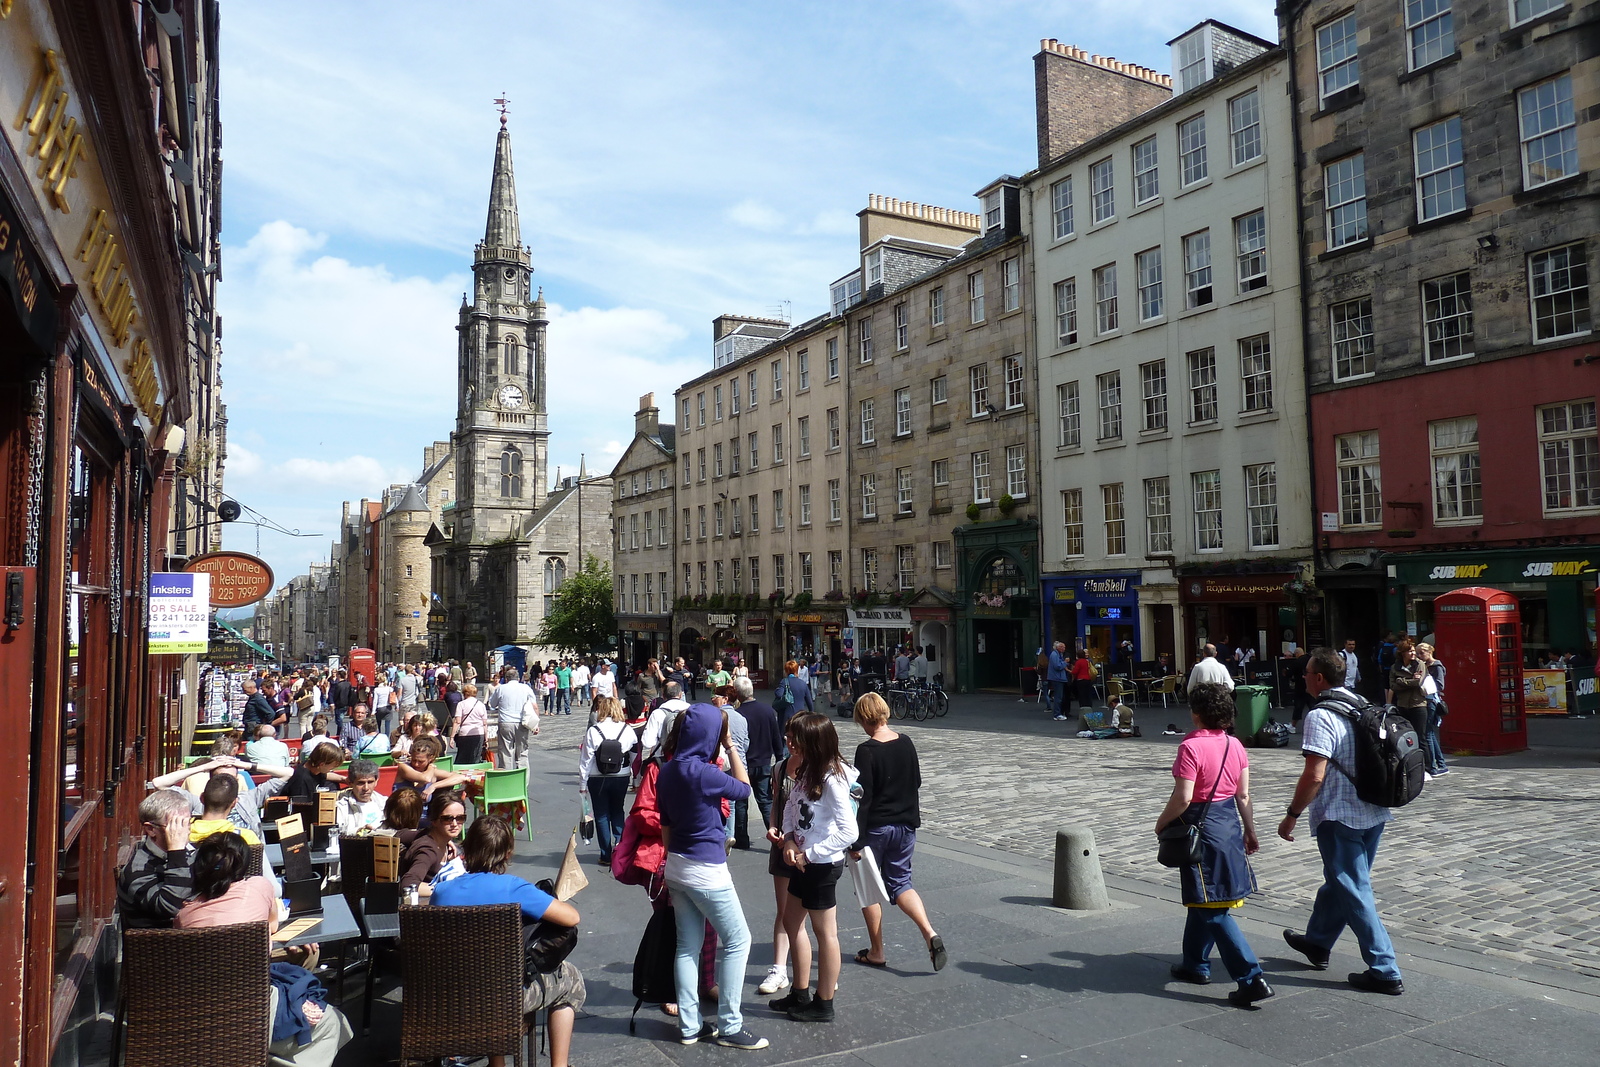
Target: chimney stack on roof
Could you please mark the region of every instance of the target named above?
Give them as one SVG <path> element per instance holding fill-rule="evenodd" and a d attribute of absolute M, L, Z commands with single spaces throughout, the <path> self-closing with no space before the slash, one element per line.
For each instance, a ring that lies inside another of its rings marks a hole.
<path fill-rule="evenodd" d="M 659 409 L 654 402 L 654 392 L 643 395 L 640 399 L 638 410 L 635 417 L 636 431 L 650 437 L 659 437 L 660 432 L 659 417 Z"/>
<path fill-rule="evenodd" d="M 1051 39 L 1044 39 L 1035 58 L 1036 114 L 1039 166 L 1044 166 L 1073 149 L 1165 102 L 1172 97 L 1172 77 L 1139 65 L 1127 63 Z"/>

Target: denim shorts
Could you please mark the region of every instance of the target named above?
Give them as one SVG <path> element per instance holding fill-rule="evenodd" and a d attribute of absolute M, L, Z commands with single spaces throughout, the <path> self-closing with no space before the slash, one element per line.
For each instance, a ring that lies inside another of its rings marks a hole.
<path fill-rule="evenodd" d="M 865 844 L 872 849 L 891 902 L 896 901 L 903 893 L 912 889 L 912 859 L 916 838 L 916 829 L 903 825 L 888 825 L 868 830 L 865 836 Z"/>

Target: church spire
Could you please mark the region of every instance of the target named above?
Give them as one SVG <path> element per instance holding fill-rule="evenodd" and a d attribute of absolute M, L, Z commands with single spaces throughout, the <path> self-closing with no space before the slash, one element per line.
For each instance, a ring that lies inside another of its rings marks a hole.
<path fill-rule="evenodd" d="M 500 247 L 521 248 L 521 241 L 509 133 L 506 127 L 506 115 L 501 113 L 501 127 L 498 133 L 484 244 L 491 248 Z"/>

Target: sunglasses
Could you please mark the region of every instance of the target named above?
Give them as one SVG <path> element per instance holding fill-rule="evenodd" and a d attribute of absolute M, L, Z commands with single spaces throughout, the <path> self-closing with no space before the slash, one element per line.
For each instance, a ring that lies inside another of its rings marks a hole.
<path fill-rule="evenodd" d="M 437 821 L 444 823 L 460 823 L 465 821 L 464 813 L 456 815 L 441 815 Z"/>

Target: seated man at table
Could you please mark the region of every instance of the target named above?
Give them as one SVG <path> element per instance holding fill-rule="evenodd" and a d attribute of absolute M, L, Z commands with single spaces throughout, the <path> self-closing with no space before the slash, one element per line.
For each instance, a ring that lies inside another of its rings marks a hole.
<path fill-rule="evenodd" d="M 343 750 L 337 746 L 322 744 L 308 752 L 303 750 L 300 764 L 290 772 L 288 782 L 282 789 L 286 796 L 306 798 L 315 796 L 317 792 L 340 790 L 345 777 L 337 770 L 344 758 Z"/>
<path fill-rule="evenodd" d="M 262 820 L 261 810 L 268 798 L 282 792 L 291 775 L 288 767 L 270 767 L 251 764 L 231 756 L 216 756 L 203 763 L 171 772 L 151 780 L 147 785 L 152 790 L 173 789 L 188 798 L 192 816 L 204 816 L 205 808 L 197 792 L 203 790 L 211 777 L 221 773 L 243 778 L 247 783 L 242 785 L 227 819 L 237 827 L 248 829 L 260 837 Z M 259 773 L 272 776 L 265 782 L 257 786 L 249 778 L 249 773 Z M 180 783 L 184 783 L 186 788 L 178 789 Z M 189 791 L 197 782 L 196 791 Z"/>
<path fill-rule="evenodd" d="M 336 806 L 336 828 L 339 833 L 351 835 L 375 829 L 383 823 L 388 797 L 376 791 L 378 767 L 369 759 L 356 759 L 349 767 L 347 773 L 348 788 L 340 797 Z"/>
<path fill-rule="evenodd" d="M 261 724 L 256 729 L 256 738 L 245 745 L 246 758 L 251 762 L 260 765 L 286 767 L 292 764 L 292 758 L 288 745 L 277 739 L 276 728 L 269 724 Z"/>
<path fill-rule="evenodd" d="M 197 844 L 211 834 L 221 832 L 237 832 L 248 846 L 262 843 L 259 834 L 247 827 L 236 826 L 229 816 L 238 800 L 239 788 L 237 777 L 220 772 L 211 776 L 200 793 L 201 813 L 191 821 L 189 836 L 191 842 Z"/>
<path fill-rule="evenodd" d="M 362 720 L 360 737 L 351 753 L 354 759 L 389 754 L 391 746 L 388 736 L 380 731 L 380 725 L 376 717 L 368 716 Z"/>
<path fill-rule="evenodd" d="M 142 801 L 139 810 L 144 836 L 134 849 L 118 878 L 117 893 L 119 912 L 124 929 L 147 929 L 170 928 L 180 908 L 193 894 L 193 879 L 190 865 L 189 834 L 192 813 L 185 793 L 168 788 L 158 788 Z"/>
<path fill-rule="evenodd" d="M 467 873 L 435 887 L 431 902 L 436 906 L 471 906 L 514 902 L 521 907 L 524 925 L 544 920 L 563 927 L 577 927 L 581 917 L 571 904 L 557 900 L 525 879 L 506 873 L 514 854 L 516 837 L 510 823 L 500 816 L 487 815 L 477 819 L 467 831 L 462 858 Z M 548 973 L 539 973 L 525 986 L 524 1011 L 529 1016 L 548 1008 L 551 1067 L 568 1067 L 575 1012 L 585 1006 L 586 992 L 582 975 L 571 962 L 564 960 Z M 504 1057 L 490 1057 L 491 1067 L 504 1067 Z"/>

